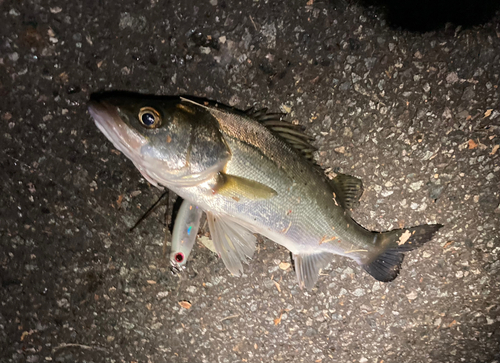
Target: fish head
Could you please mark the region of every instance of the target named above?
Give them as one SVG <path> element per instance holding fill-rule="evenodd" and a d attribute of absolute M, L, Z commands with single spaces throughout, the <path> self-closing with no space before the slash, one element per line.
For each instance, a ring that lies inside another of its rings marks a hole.
<path fill-rule="evenodd" d="M 146 179 L 156 186 L 160 184 L 168 187 L 177 186 L 187 187 L 197 185 L 211 178 L 222 169 L 230 158 L 230 152 L 219 130 L 217 120 L 205 109 L 182 101 L 179 97 L 167 97 L 118 92 L 105 92 L 92 95 L 88 105 L 89 112 L 100 130 L 113 144 L 118 149 L 132 161 Z"/>

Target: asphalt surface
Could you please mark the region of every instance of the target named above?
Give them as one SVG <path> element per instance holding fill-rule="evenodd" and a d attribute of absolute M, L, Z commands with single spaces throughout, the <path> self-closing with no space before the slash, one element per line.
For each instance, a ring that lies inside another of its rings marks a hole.
<path fill-rule="evenodd" d="M 251 1 L 234 3 L 220 0 L 163 2 L 158 1 L 44 1 L 0 1 L 0 146 L 0 362 L 423 362 L 500 362 L 499 230 L 500 222 L 500 36 L 499 13 L 484 24 L 469 28 L 449 25 L 428 33 L 411 33 L 389 27 L 381 10 L 348 3 Z M 299 290 L 293 267 L 283 270 L 279 263 L 291 263 L 288 251 L 270 241 L 261 241 L 242 278 L 231 277 L 220 259 L 201 244 L 196 245 L 186 272 L 173 277 L 163 256 L 164 208 L 159 209 L 133 232 L 127 230 L 160 195 L 94 126 L 85 105 L 91 92 L 117 89 L 160 94 L 187 94 L 209 98 L 243 109 L 255 106 L 288 113 L 287 119 L 303 124 L 319 149 L 315 159 L 324 169 L 352 174 L 364 180 L 365 192 L 353 217 L 372 231 L 429 223 L 446 225 L 430 243 L 406 256 L 400 276 L 393 283 L 379 283 L 348 259 L 337 258 L 323 273 L 312 293 Z"/>

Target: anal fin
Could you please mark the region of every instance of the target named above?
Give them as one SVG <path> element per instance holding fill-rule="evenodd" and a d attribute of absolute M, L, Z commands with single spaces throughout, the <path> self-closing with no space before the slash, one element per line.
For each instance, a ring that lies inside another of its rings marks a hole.
<path fill-rule="evenodd" d="M 213 213 L 207 212 L 207 218 L 214 246 L 218 254 L 219 254 L 228 270 L 234 275 L 239 276 L 243 271 L 243 267 L 242 262 L 246 262 L 247 258 L 251 258 L 255 250 L 256 242 L 255 236 L 245 228 L 232 221 L 226 216 L 217 215 Z"/>
<path fill-rule="evenodd" d="M 326 252 L 319 252 L 317 253 L 307 253 L 295 254 L 293 255 L 297 279 L 301 288 L 305 287 L 306 289 L 311 290 L 317 281 L 319 277 L 319 270 L 326 267 L 331 261 L 333 257 L 332 253 Z"/>

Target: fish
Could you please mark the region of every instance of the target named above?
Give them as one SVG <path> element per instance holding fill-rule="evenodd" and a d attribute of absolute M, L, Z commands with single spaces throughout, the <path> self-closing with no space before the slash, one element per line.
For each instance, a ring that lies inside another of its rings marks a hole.
<path fill-rule="evenodd" d="M 363 183 L 359 178 L 341 173 L 331 180 L 313 160 L 315 149 L 311 144 L 312 138 L 306 135 L 301 127 L 284 121 L 282 113 L 267 113 L 267 109 L 242 111 L 213 101 L 185 96 L 159 96 L 111 91 L 92 94 L 88 104 L 89 112 L 98 128 L 116 148 L 129 158 L 145 179 L 158 188 L 168 188 L 206 213 L 210 232 L 215 248 L 229 271 L 236 276 L 243 274 L 243 264 L 253 257 L 256 246 L 256 233 L 285 247 L 291 252 L 299 287 L 311 290 L 317 282 L 320 270 L 327 267 L 336 254 L 353 260 L 378 281 L 387 282 L 394 280 L 399 274 L 405 253 L 422 246 L 443 226 L 439 224 L 430 224 L 381 232 L 367 230 L 352 219 L 352 210 L 356 207 L 363 192 Z"/>

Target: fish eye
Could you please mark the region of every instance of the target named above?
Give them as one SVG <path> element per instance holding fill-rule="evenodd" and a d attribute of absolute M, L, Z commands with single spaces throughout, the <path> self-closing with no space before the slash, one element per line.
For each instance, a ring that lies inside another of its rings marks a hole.
<path fill-rule="evenodd" d="M 138 117 L 140 121 L 145 127 L 150 128 L 155 128 L 159 126 L 161 122 L 161 117 L 158 111 L 151 107 L 142 107 L 139 112 Z"/>
<path fill-rule="evenodd" d="M 183 262 L 184 258 L 184 255 L 183 254 L 179 252 L 180 253 L 175 254 L 174 258 L 177 263 L 179 263 Z"/>

